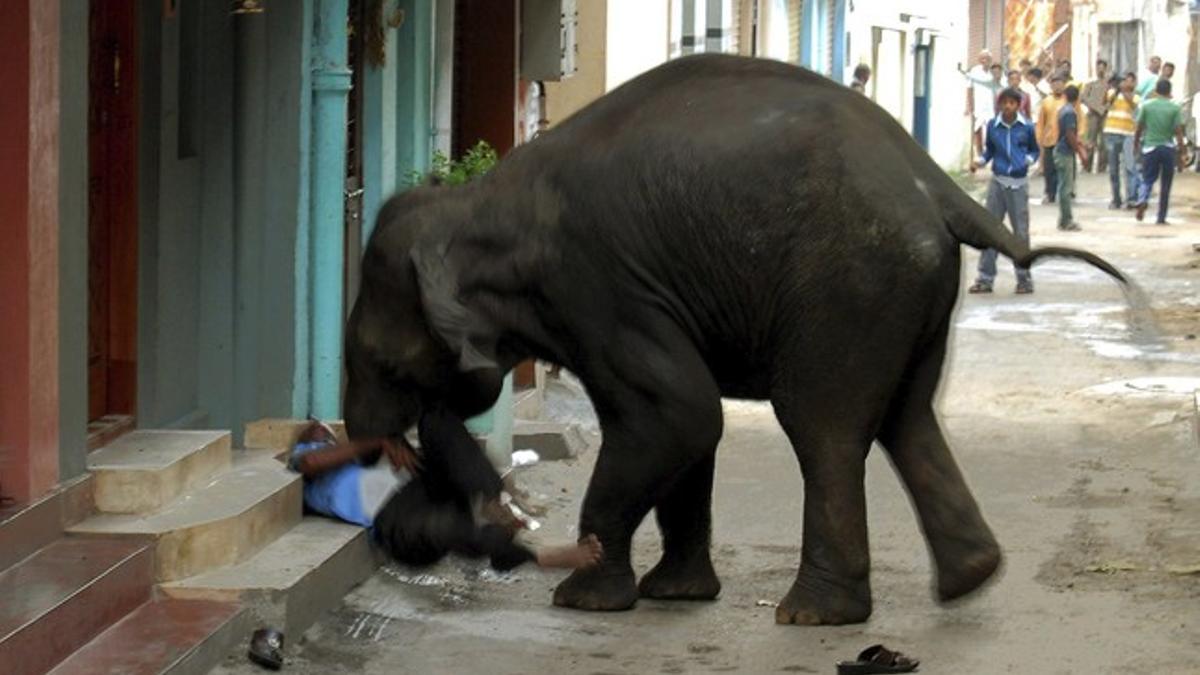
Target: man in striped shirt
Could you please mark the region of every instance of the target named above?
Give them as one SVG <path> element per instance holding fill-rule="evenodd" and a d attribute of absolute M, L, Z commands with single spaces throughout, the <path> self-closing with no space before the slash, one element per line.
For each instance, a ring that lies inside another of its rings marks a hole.
<path fill-rule="evenodd" d="M 1104 123 L 1103 136 L 1108 158 L 1108 165 L 1112 195 L 1109 209 L 1118 209 L 1122 207 L 1121 174 L 1125 175 L 1125 196 L 1124 205 L 1129 209 L 1136 208 L 1138 176 L 1134 148 L 1134 138 L 1136 127 L 1134 115 L 1141 100 L 1134 91 L 1137 83 L 1136 73 L 1128 72 L 1120 83 L 1119 88 L 1108 92 L 1108 108 Z"/>

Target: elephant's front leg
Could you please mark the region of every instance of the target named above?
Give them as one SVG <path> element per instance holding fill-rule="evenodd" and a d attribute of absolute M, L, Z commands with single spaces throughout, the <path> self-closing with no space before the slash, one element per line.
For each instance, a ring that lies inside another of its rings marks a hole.
<path fill-rule="evenodd" d="M 660 562 L 639 582 L 639 591 L 642 597 L 672 600 L 712 600 L 720 593 L 721 585 L 713 567 L 710 554 L 711 532 L 711 505 L 715 458 L 715 447 L 712 452 L 684 472 L 668 490 L 655 506 L 656 517 L 662 536 L 663 553 Z"/>
<path fill-rule="evenodd" d="M 704 568 L 710 579 L 701 592 L 716 595 L 707 552 L 708 506 L 712 477 L 712 457 L 723 429 L 719 390 L 693 346 L 670 326 L 650 324 L 650 329 L 660 331 L 649 339 L 632 339 L 619 350 L 623 357 L 611 356 L 620 370 L 607 377 L 598 377 L 587 383 L 599 413 L 604 440 L 585 499 L 580 524 L 580 537 L 595 533 L 601 540 L 605 555 L 603 563 L 587 570 L 578 570 L 560 584 L 553 595 L 555 605 L 590 610 L 619 610 L 631 608 L 638 596 L 630 555 L 632 535 L 652 506 L 665 507 L 667 551 L 673 561 L 654 588 L 680 587 L 688 577 L 701 579 L 690 567 L 700 563 L 697 550 L 702 548 Z M 683 524 L 686 495 L 705 496 L 691 506 L 705 514 L 696 524 Z"/>

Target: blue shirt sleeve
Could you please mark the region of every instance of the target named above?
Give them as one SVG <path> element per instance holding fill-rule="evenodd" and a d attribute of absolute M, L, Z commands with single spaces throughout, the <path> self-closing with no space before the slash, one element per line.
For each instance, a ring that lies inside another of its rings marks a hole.
<path fill-rule="evenodd" d="M 1026 141 L 1026 160 L 1028 167 L 1037 163 L 1040 157 L 1040 144 L 1037 142 L 1036 127 L 1031 125 Z"/>
<path fill-rule="evenodd" d="M 987 123 L 984 130 L 984 150 L 981 158 L 984 164 L 988 163 L 992 160 L 994 155 L 993 142 L 993 136 L 994 120 Z"/>

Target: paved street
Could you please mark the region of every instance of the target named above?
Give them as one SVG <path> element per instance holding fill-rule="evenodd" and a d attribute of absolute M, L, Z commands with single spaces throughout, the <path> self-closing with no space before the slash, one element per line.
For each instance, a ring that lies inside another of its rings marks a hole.
<path fill-rule="evenodd" d="M 1077 264 L 1051 260 L 1035 269 L 1036 294 L 1014 297 L 1011 266 L 1003 260 L 993 297 L 962 296 L 940 409 L 957 457 L 1008 557 L 1005 573 L 982 594 L 949 608 L 931 598 L 929 561 L 913 513 L 882 451 L 868 461 L 868 500 L 875 609 L 866 625 L 829 628 L 777 626 L 770 605 L 786 592 L 797 564 L 802 491 L 795 459 L 767 404 L 728 402 L 725 439 L 720 447 L 715 502 L 714 561 L 725 587 L 718 601 L 701 605 L 642 601 L 633 612 L 587 615 L 550 607 L 550 594 L 560 575 L 523 568 L 510 577 L 496 577 L 475 564 L 453 559 L 427 571 L 385 567 L 304 636 L 289 636 L 287 673 L 550 673 L 833 672 L 833 664 L 878 641 L 918 657 L 928 673 L 1179 673 L 1200 671 L 1200 450 L 1192 433 L 1191 390 L 1200 387 L 1200 262 L 1200 175 L 1178 176 L 1171 226 L 1136 225 L 1131 212 L 1107 212 L 1107 177 L 1082 177 L 1078 213 L 1083 233 L 1056 233 L 1054 206 L 1033 206 L 1034 244 L 1074 244 L 1103 255 L 1138 279 L 1153 301 L 1162 334 L 1157 341 L 1131 336 L 1120 290 L 1098 272 Z M 576 461 L 543 463 L 520 471 L 520 483 L 550 507 L 533 541 L 570 541 L 595 447 Z M 657 534 L 651 518 L 638 534 L 634 565 L 643 572 L 657 560 Z M 587 407 L 556 385 L 550 407 L 559 415 L 577 416 Z M 256 673 L 238 652 L 217 672 Z M 978 253 L 967 251 L 963 288 L 972 280 Z"/>

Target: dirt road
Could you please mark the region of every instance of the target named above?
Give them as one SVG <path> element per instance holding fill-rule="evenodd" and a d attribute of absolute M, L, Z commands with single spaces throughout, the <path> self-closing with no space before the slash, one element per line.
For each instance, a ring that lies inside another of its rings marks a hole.
<path fill-rule="evenodd" d="M 1014 297 L 1011 267 L 1002 260 L 995 296 L 962 298 L 940 408 L 951 445 L 1008 557 L 1004 575 L 983 593 L 949 608 L 933 602 L 929 561 L 910 506 L 882 451 L 871 453 L 867 479 L 875 610 L 869 624 L 834 628 L 775 626 L 771 605 L 788 589 L 798 558 L 802 490 L 795 459 L 767 404 L 730 402 L 717 471 L 713 551 L 725 589 L 717 602 L 698 604 L 642 602 L 631 612 L 599 615 L 555 609 L 548 602 L 558 576 L 527 569 L 501 578 L 457 559 L 426 571 L 385 567 L 303 637 L 292 636 L 285 673 L 552 673 L 833 672 L 834 662 L 878 641 L 919 657 L 928 673 L 1200 673 L 1200 453 L 1192 429 L 1192 391 L 1200 386 L 1200 256 L 1191 247 L 1200 237 L 1200 175 L 1178 177 L 1172 227 L 1136 226 L 1130 213 L 1106 211 L 1107 179 L 1082 177 L 1078 215 L 1083 233 L 1056 233 L 1053 207 L 1033 206 L 1035 244 L 1075 244 L 1104 255 L 1138 279 L 1153 300 L 1163 333 L 1157 344 L 1130 337 L 1121 292 L 1097 272 L 1072 263 L 1049 262 L 1035 269 L 1036 294 Z M 522 470 L 520 482 L 550 506 L 535 541 L 573 541 L 578 507 L 595 451 L 574 461 L 544 463 Z M 657 560 L 657 534 L 650 518 L 637 537 L 634 565 L 643 572 Z M 556 388 L 554 410 L 578 416 L 587 406 Z M 253 673 L 240 654 L 232 655 L 221 673 Z M 963 287 L 972 279 L 978 253 L 967 252 Z"/>

